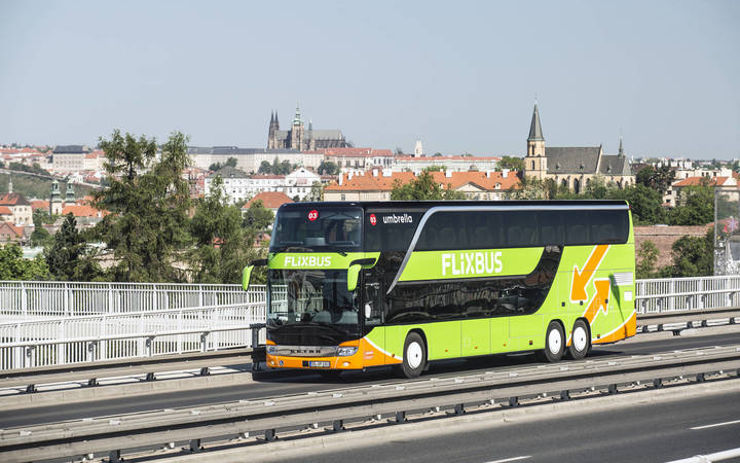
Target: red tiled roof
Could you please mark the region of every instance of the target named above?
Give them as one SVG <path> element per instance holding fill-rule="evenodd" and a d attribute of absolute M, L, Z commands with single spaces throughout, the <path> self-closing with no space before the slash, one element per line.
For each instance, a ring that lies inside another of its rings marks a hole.
<path fill-rule="evenodd" d="M 12 215 L 12 211 L 6 206 L 0 206 L 0 215 Z"/>
<path fill-rule="evenodd" d="M 673 184 L 674 187 L 701 186 L 704 179 L 708 179 L 708 186 L 722 186 L 727 182 L 730 177 L 713 177 L 691 176 L 693 177 L 688 177 Z"/>
<path fill-rule="evenodd" d="M 268 209 L 275 209 L 279 208 L 283 204 L 288 203 L 292 203 L 293 201 L 290 197 L 285 194 L 281 192 L 262 192 L 253 197 L 248 203 L 243 206 L 243 208 L 249 208 L 255 201 L 260 200 L 262 201 L 264 207 Z"/>
<path fill-rule="evenodd" d="M 16 226 L 8 222 L 0 222 L 0 235 L 6 235 L 8 234 L 16 236 L 14 237 L 19 237 L 23 236 L 23 227 Z"/>
<path fill-rule="evenodd" d="M 101 211 L 93 207 L 88 205 L 83 205 L 72 204 L 63 206 L 62 214 L 65 215 L 72 213 L 76 217 L 101 217 L 107 214 L 107 211 Z"/>
<path fill-rule="evenodd" d="M 447 177 L 445 172 L 431 172 L 435 182 L 442 184 L 446 189 L 448 185 L 453 189 L 458 189 L 467 184 L 473 184 L 484 190 L 506 190 L 519 188 L 520 181 L 514 170 L 508 173 L 506 179 L 501 172 L 492 172 L 488 174 L 484 172 L 452 172 L 451 177 Z M 394 172 L 389 176 L 384 176 L 379 171 L 376 177 L 371 170 L 362 175 L 355 175 L 349 180 L 347 174 L 343 174 L 343 184 L 333 183 L 327 186 L 324 190 L 333 191 L 391 191 L 396 181 L 405 184 L 416 178 L 412 172 Z M 501 185 L 496 189 L 496 184 Z"/>
<path fill-rule="evenodd" d="M 33 200 L 29 203 L 31 203 L 32 210 L 39 210 L 37 209 L 49 210 L 49 201 L 41 200 Z"/>
<path fill-rule="evenodd" d="M 373 171 L 369 171 L 362 175 L 354 175 L 350 180 L 348 174 L 340 174 L 343 176 L 342 181 L 343 184 L 333 183 L 325 187 L 325 190 L 332 191 L 391 191 L 395 182 L 398 181 L 404 184 L 409 182 L 416 177 L 412 172 L 392 172 L 391 176 L 384 176 L 379 171 L 377 176 L 373 176 Z"/>
<path fill-rule="evenodd" d="M 23 205 L 30 205 L 26 198 L 20 194 L 16 193 L 7 193 L 0 198 L 0 205 L 10 206 Z"/>

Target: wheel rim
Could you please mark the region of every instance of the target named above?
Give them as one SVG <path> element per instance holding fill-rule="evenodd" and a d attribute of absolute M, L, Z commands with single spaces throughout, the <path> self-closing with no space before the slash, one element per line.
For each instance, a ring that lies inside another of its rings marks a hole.
<path fill-rule="evenodd" d="M 412 342 L 407 346 L 406 359 L 407 363 L 411 369 L 416 369 L 421 365 L 422 361 L 423 354 L 423 350 L 420 344 L 416 342 Z"/>
<path fill-rule="evenodd" d="M 558 329 L 552 329 L 548 336 L 548 348 L 552 354 L 557 354 L 561 351 L 562 343 L 562 337 Z"/>
<path fill-rule="evenodd" d="M 581 352 L 585 351 L 588 342 L 587 337 L 587 333 L 585 329 L 581 326 L 577 326 L 574 330 L 573 335 L 573 344 L 576 351 Z"/>

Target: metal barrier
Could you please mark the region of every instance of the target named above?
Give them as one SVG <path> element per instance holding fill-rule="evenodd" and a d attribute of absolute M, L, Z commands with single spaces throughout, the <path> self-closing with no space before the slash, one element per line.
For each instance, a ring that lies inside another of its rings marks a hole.
<path fill-rule="evenodd" d="M 91 315 L 137 312 L 221 305 L 265 303 L 265 285 L 253 285 L 247 293 L 238 285 L 176 284 L 112 283 L 13 281 L 0 281 L 0 314 L 24 318 L 55 317 L 59 316 L 72 317 Z"/>
<path fill-rule="evenodd" d="M 728 309 L 740 307 L 740 276 L 715 276 L 711 277 L 699 277 L 668 279 L 648 279 L 636 281 L 636 308 L 638 314 L 646 314 L 715 309 Z"/>
<path fill-rule="evenodd" d="M 221 349 L 232 347 L 253 347 L 252 327 L 261 324 L 265 318 L 265 303 L 246 304 L 112 314 L 0 323 L 0 370 L 48 366 L 91 361 L 120 359 Z"/>
<path fill-rule="evenodd" d="M 107 360 L 248 346 L 252 345 L 251 325 L 265 322 L 265 286 L 256 286 L 246 293 L 238 285 L 88 283 L 0 282 L 0 314 L 7 316 L 0 319 L 0 370 L 16 368 L 48 366 L 88 361 Z M 740 276 L 637 280 L 635 306 L 638 314 L 649 314 L 740 307 Z M 9 314 L 20 320 L 10 321 Z"/>

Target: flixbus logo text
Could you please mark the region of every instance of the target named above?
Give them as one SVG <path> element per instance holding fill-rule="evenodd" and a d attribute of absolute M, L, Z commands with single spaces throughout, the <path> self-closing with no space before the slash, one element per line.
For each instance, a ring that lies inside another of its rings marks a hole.
<path fill-rule="evenodd" d="M 292 267 L 329 267 L 332 265 L 331 260 L 331 256 L 285 256 L 284 261 L 285 266 Z"/>
<path fill-rule="evenodd" d="M 501 273 L 503 269 L 502 256 L 502 252 L 498 251 L 490 251 L 486 252 L 469 252 L 447 253 L 442 254 L 442 276 L 450 274 L 454 276 L 463 275 L 467 276 L 488 275 L 496 273 Z"/>

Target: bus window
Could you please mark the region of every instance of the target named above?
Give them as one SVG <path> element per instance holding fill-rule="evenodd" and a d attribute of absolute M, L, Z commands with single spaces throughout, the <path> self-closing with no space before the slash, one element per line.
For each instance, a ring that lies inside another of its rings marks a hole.
<path fill-rule="evenodd" d="M 409 211 L 367 210 L 365 214 L 365 251 L 407 251 L 423 212 L 418 210 Z"/>
<path fill-rule="evenodd" d="M 538 241 L 537 236 L 537 215 L 521 211 L 517 211 L 507 214 L 507 243 L 509 247 L 521 247 L 536 246 Z"/>
<path fill-rule="evenodd" d="M 564 232 L 562 222 L 562 213 L 551 211 L 541 211 L 537 213 L 539 228 L 539 246 L 556 245 L 561 245 L 565 243 L 563 234 Z"/>

